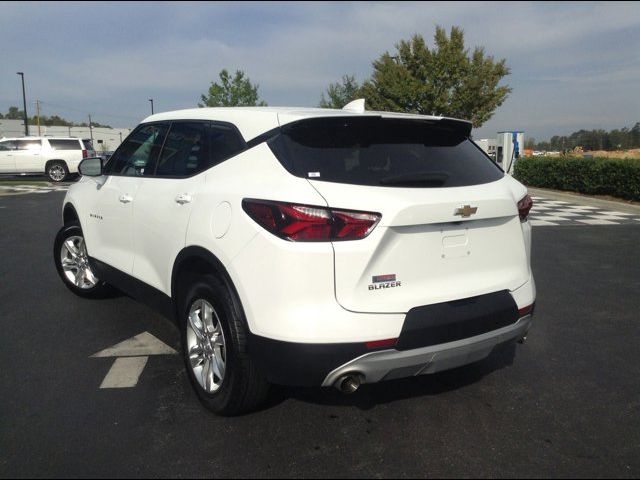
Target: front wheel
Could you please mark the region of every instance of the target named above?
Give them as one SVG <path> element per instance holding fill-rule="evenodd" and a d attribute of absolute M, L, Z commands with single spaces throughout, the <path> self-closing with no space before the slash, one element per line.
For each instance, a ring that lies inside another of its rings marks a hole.
<path fill-rule="evenodd" d="M 253 410 L 266 398 L 269 386 L 246 352 L 247 331 L 241 313 L 235 304 L 226 286 L 216 277 L 209 275 L 195 277 L 182 302 L 183 308 L 181 314 L 182 348 L 188 375 L 195 390 L 204 406 L 220 415 L 236 415 Z"/>
<path fill-rule="evenodd" d="M 102 297 L 108 292 L 109 288 L 106 283 L 100 280 L 95 274 L 90 264 L 82 230 L 79 224 L 73 223 L 61 228 L 55 238 L 53 251 L 56 268 L 64 284 L 73 292 L 81 297 L 92 298 Z"/>

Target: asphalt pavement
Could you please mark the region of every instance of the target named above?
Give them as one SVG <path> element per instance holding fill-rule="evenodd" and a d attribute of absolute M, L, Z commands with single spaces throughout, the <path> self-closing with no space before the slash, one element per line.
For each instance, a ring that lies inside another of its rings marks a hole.
<path fill-rule="evenodd" d="M 497 351 L 484 361 L 456 370 L 428 376 L 363 386 L 356 394 L 347 397 L 332 389 L 275 388 L 263 410 L 237 418 L 218 418 L 198 404 L 178 355 L 151 355 L 134 388 L 99 389 L 115 361 L 113 357 L 93 358 L 95 353 L 146 331 L 177 351 L 180 336 L 174 324 L 125 296 L 101 300 L 80 299 L 67 290 L 57 276 L 52 259 L 52 241 L 59 226 L 63 192 L 0 197 L 0 323 L 0 477 L 579 477 L 640 477 L 640 224 L 533 227 L 533 265 L 538 291 L 534 328 L 525 344 Z"/>

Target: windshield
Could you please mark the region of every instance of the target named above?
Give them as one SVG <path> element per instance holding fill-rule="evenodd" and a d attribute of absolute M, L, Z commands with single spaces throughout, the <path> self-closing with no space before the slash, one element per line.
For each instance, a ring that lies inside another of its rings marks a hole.
<path fill-rule="evenodd" d="M 269 145 L 282 164 L 294 175 L 314 180 L 343 183 L 395 187 L 453 187 L 488 183 L 500 179 L 504 174 L 487 156 L 466 137 L 466 133 L 449 124 L 429 121 L 367 117 L 345 118 L 340 117 L 304 120 L 282 127 L 280 134 L 270 140 Z"/>

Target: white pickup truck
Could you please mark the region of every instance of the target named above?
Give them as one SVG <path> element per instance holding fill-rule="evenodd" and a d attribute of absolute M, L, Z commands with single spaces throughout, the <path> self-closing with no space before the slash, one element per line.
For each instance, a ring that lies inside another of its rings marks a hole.
<path fill-rule="evenodd" d="M 67 137 L 23 137 L 19 138 L 0 138 L 0 174 L 18 175 L 31 174 L 46 174 L 53 182 L 60 182 L 67 179 L 69 175 L 77 173 L 79 163 L 85 158 L 96 155 L 90 140 Z"/>

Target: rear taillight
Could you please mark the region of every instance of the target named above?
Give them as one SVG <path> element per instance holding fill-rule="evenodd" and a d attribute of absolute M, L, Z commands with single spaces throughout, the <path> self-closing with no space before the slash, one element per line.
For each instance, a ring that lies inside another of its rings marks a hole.
<path fill-rule="evenodd" d="M 244 199 L 242 203 L 243 210 L 255 221 L 272 234 L 289 241 L 307 241 L 305 242 L 356 240 L 364 238 L 374 229 L 382 216 L 377 213 L 345 210 L 261 200 Z"/>
<path fill-rule="evenodd" d="M 374 341 L 366 342 L 365 344 L 367 349 L 371 350 L 373 349 L 384 348 L 388 348 L 395 347 L 397 343 L 398 338 L 392 338 L 394 339 L 389 339 Z"/>
<path fill-rule="evenodd" d="M 534 307 L 535 304 L 532 304 L 525 307 L 519 309 L 518 312 L 520 318 L 527 315 L 532 314 Z"/>
<path fill-rule="evenodd" d="M 87 158 L 88 156 L 88 151 L 85 149 L 83 149 L 82 152 L 82 158 Z"/>
<path fill-rule="evenodd" d="M 517 204 L 519 215 L 521 221 L 526 221 L 530 211 L 533 205 L 533 201 L 527 193 Z"/>

